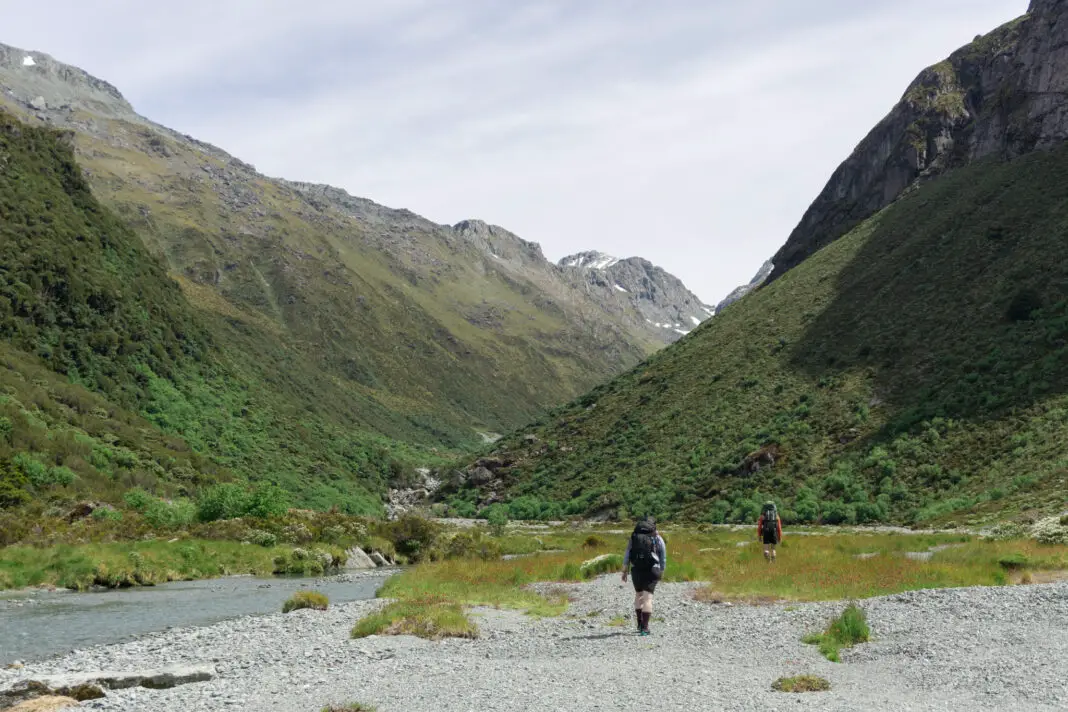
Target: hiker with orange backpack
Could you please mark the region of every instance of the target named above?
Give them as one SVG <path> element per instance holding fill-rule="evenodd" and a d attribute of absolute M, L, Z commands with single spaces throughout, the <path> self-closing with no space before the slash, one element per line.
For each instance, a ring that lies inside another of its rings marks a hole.
<path fill-rule="evenodd" d="M 648 517 L 636 524 L 624 554 L 622 579 L 624 583 L 628 581 L 628 572 L 631 574 L 635 591 L 635 610 L 638 632 L 642 636 L 650 635 L 649 624 L 652 612 L 653 593 L 663 574 L 666 564 L 666 544 L 657 531 L 653 517 Z"/>
<path fill-rule="evenodd" d="M 764 546 L 764 556 L 767 561 L 772 562 L 776 560 L 776 546 L 782 541 L 782 524 L 774 502 L 769 501 L 764 504 L 757 524 L 758 540 L 762 541 Z"/>

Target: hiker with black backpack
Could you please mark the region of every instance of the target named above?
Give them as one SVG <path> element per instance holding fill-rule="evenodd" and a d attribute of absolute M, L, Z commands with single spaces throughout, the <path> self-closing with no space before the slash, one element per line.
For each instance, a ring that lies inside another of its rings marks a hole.
<path fill-rule="evenodd" d="M 650 634 L 649 623 L 651 617 L 653 594 L 657 584 L 662 578 L 666 564 L 666 544 L 656 529 L 655 520 L 650 516 L 636 524 L 624 553 L 622 579 L 625 584 L 630 573 L 635 591 L 635 611 L 638 631 L 639 635 L 646 636 Z"/>
<path fill-rule="evenodd" d="M 764 556 L 767 561 L 772 562 L 776 560 L 776 546 L 782 541 L 782 524 L 774 502 L 768 501 L 763 506 L 762 511 L 757 523 L 758 539 L 762 541 L 764 546 Z"/>

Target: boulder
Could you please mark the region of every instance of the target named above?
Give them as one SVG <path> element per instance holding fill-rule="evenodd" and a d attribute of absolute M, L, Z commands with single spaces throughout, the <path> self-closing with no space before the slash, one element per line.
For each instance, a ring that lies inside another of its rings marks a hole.
<path fill-rule="evenodd" d="M 492 471 L 483 466 L 476 466 L 471 472 L 469 478 L 470 483 L 476 486 L 481 486 L 489 483 L 494 479 L 494 475 Z"/>
<path fill-rule="evenodd" d="M 376 567 L 384 567 L 389 565 L 388 561 L 381 553 L 377 552 L 371 552 L 369 557 Z"/>
<path fill-rule="evenodd" d="M 347 561 L 344 568 L 347 570 L 359 570 L 376 568 L 376 564 L 372 558 L 362 549 L 358 547 L 353 547 L 346 552 L 347 556 Z"/>

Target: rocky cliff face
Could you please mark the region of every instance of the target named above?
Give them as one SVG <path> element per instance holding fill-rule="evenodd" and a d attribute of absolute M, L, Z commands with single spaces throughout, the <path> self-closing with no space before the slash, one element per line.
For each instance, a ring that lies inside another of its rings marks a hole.
<path fill-rule="evenodd" d="M 567 256 L 560 260 L 558 265 L 570 278 L 582 286 L 591 297 L 605 304 L 624 304 L 640 316 L 639 325 L 643 324 L 657 340 L 670 343 L 680 338 L 713 314 L 713 309 L 691 293 L 679 279 L 659 267 L 640 257 L 619 259 L 594 250 Z"/>
<path fill-rule="evenodd" d="M 887 117 L 876 126 L 835 173 L 774 258 L 773 280 L 893 201 L 914 182 L 936 176 L 948 169 L 990 156 L 1010 157 L 1056 145 L 1068 138 L 1068 3 L 1063 0 L 1033 0 L 1027 14 L 975 40 L 945 60 L 922 71 Z"/>

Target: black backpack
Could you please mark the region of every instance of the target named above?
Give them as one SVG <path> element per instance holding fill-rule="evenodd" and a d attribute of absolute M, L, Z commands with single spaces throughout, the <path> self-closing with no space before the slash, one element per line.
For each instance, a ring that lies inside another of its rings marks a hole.
<path fill-rule="evenodd" d="M 774 505 L 766 505 L 762 512 L 763 521 L 762 522 L 762 535 L 766 537 L 778 537 L 778 528 L 777 530 L 778 519 L 777 510 Z"/>
<path fill-rule="evenodd" d="M 644 571 L 651 570 L 658 562 L 656 555 L 656 530 L 654 526 L 643 521 L 636 526 L 631 536 L 630 559 L 632 566 Z"/>

